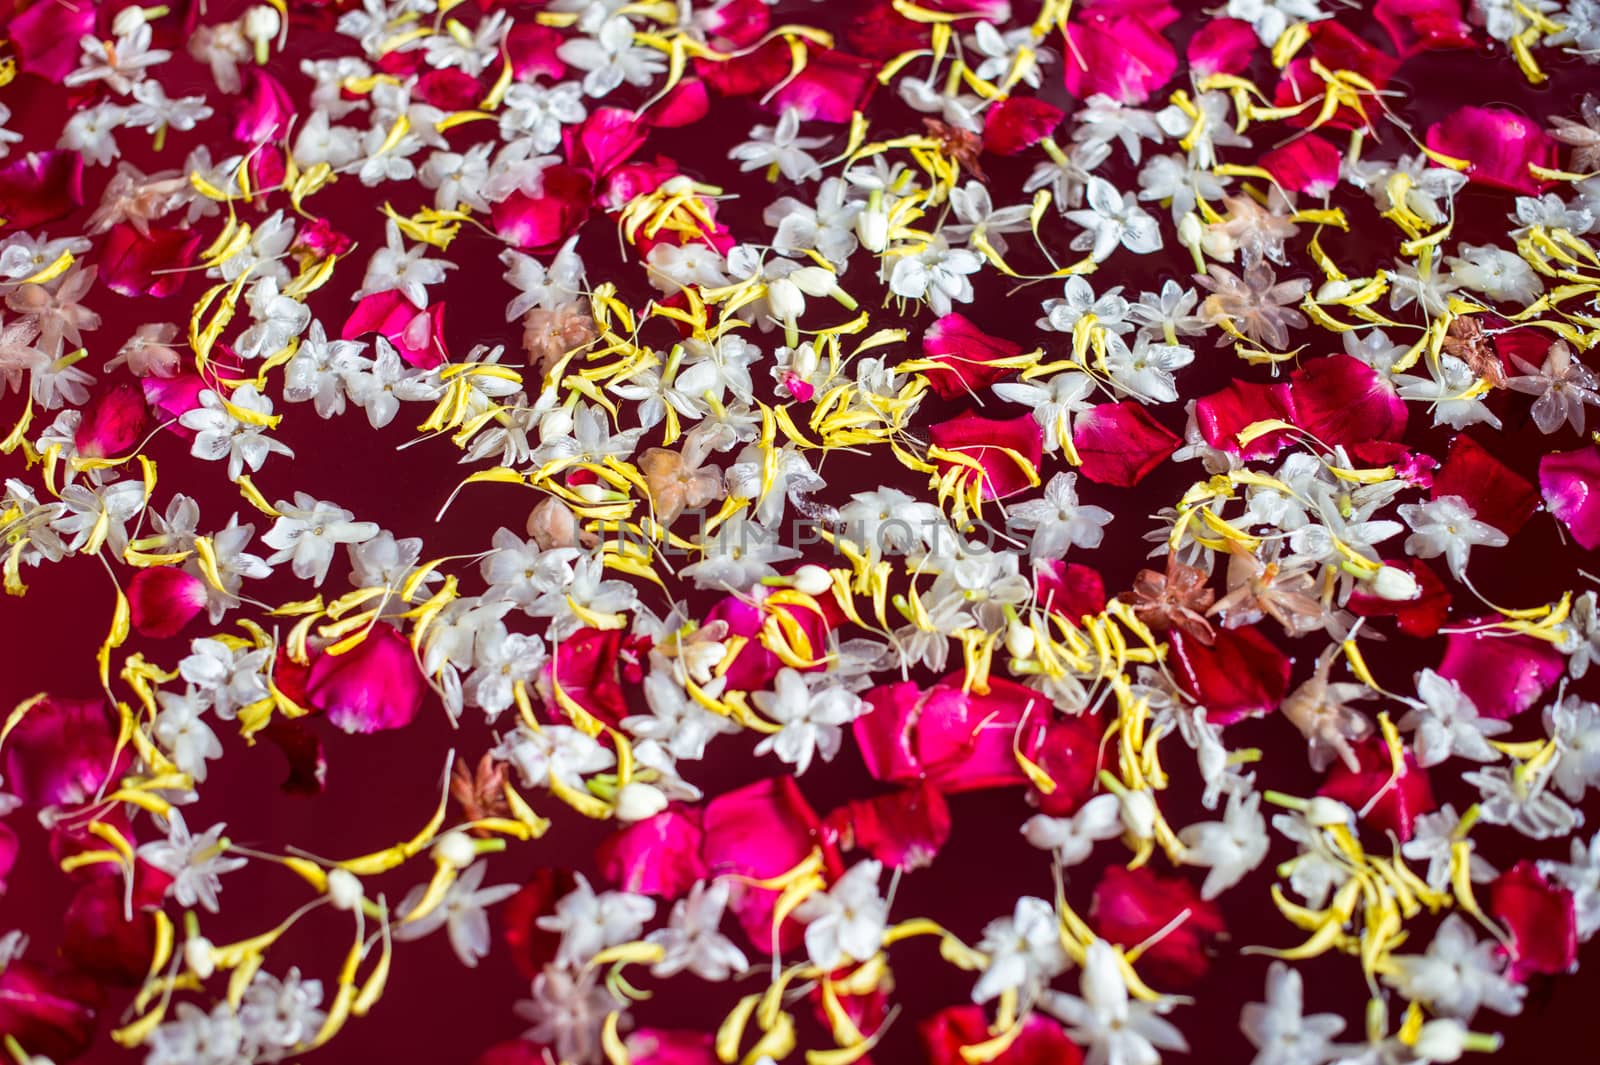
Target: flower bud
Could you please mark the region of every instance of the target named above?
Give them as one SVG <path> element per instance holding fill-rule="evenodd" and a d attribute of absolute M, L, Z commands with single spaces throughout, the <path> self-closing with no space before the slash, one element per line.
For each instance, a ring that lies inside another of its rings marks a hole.
<path fill-rule="evenodd" d="M 795 321 L 804 313 L 806 305 L 804 294 L 796 283 L 785 276 L 771 281 L 768 286 L 768 303 L 774 318 L 786 323 Z"/>
<path fill-rule="evenodd" d="M 195 935 L 186 939 L 183 950 L 185 963 L 189 970 L 201 980 L 209 979 L 215 970 L 213 955 L 213 946 L 210 940 L 203 936 Z"/>
<path fill-rule="evenodd" d="M 1458 1061 L 1466 1051 L 1467 1029 L 1459 1020 L 1445 1018 L 1430 1021 L 1422 1025 L 1412 1050 L 1422 1062 L 1448 1063 Z"/>
<path fill-rule="evenodd" d="M 1032 630 L 1018 619 L 1012 619 L 1008 624 L 1005 636 L 1005 645 L 1009 653 L 1015 658 L 1026 659 L 1031 657 L 1035 648 L 1035 636 Z"/>
<path fill-rule="evenodd" d="M 889 219 L 886 212 L 880 206 L 863 209 L 856 217 L 855 230 L 858 239 L 863 247 L 876 254 L 883 252 L 888 243 Z"/>
<path fill-rule="evenodd" d="M 1421 594 L 1417 580 L 1407 571 L 1391 566 L 1383 566 L 1370 582 L 1373 593 L 1380 598 L 1390 601 L 1408 601 L 1416 598 Z"/>
<path fill-rule="evenodd" d="M 1139 839 L 1148 839 L 1154 836 L 1157 807 L 1152 795 L 1145 789 L 1125 791 L 1121 796 L 1120 815 L 1124 826 L 1128 832 Z"/>
<path fill-rule="evenodd" d="M 1355 813 L 1349 806 L 1340 801 L 1319 796 L 1309 800 L 1304 812 L 1308 822 L 1320 828 L 1328 828 L 1342 825 L 1351 826 L 1355 825 Z"/>
<path fill-rule="evenodd" d="M 120 10 L 115 17 L 112 26 L 112 33 L 118 37 L 126 37 L 132 34 L 148 20 L 145 11 L 142 7 L 135 5 Z"/>
<path fill-rule="evenodd" d="M 550 496 L 533 508 L 526 522 L 527 533 L 544 550 L 562 547 L 575 547 L 578 541 L 578 527 L 576 517 L 568 506 L 558 498 Z"/>
<path fill-rule="evenodd" d="M 436 859 L 456 869 L 464 869 L 472 864 L 476 857 L 476 849 L 471 840 L 464 832 L 453 831 L 440 838 L 433 848 L 432 853 Z"/>
<path fill-rule="evenodd" d="M 1345 279 L 1332 279 L 1325 282 L 1317 291 L 1316 298 L 1319 302 L 1329 302 L 1338 300 L 1348 296 L 1352 289 L 1350 282 Z"/>
<path fill-rule="evenodd" d="M 831 573 L 824 567 L 814 564 L 807 564 L 799 568 L 792 577 L 792 586 L 797 590 L 807 595 L 818 596 L 827 592 L 833 585 Z"/>
<path fill-rule="evenodd" d="M 327 873 L 327 893 L 335 908 L 345 911 L 353 911 L 359 906 L 364 897 L 364 891 L 359 879 L 347 870 L 335 868 Z"/>
<path fill-rule="evenodd" d="M 616 798 L 616 814 L 619 819 L 626 822 L 640 821 L 654 816 L 664 810 L 668 804 L 668 800 L 661 790 L 649 784 L 638 781 L 632 781 L 620 790 Z"/>

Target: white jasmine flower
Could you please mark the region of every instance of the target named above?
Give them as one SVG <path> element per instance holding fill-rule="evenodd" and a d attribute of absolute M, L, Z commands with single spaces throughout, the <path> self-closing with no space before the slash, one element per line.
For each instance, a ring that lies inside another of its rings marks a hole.
<path fill-rule="evenodd" d="M 217 823 L 198 836 L 191 836 L 180 811 L 174 807 L 166 815 L 167 839 L 143 844 L 138 848 L 138 856 L 173 879 L 167 890 L 180 906 L 191 907 L 198 905 L 213 913 L 218 912 L 218 894 L 221 888 L 220 876 L 243 867 L 248 862 L 243 858 L 226 857 L 227 845 L 220 837 L 226 825 Z"/>
<path fill-rule="evenodd" d="M 1600 784 L 1600 705 L 1574 696 L 1569 696 L 1560 702 L 1547 707 L 1543 712 L 1544 725 L 1549 735 L 1556 741 L 1557 762 L 1551 780 L 1570 801 L 1579 802 L 1589 788 Z"/>
<path fill-rule="evenodd" d="M 1401 730 L 1416 730 L 1415 750 L 1419 766 L 1426 768 L 1439 764 L 1453 755 L 1479 762 L 1494 762 L 1501 756 L 1488 742 L 1487 737 L 1500 735 L 1510 730 L 1510 723 L 1480 716 L 1472 700 L 1463 693 L 1455 681 L 1443 677 L 1431 669 L 1425 669 L 1416 675 L 1418 700 L 1397 724 Z"/>
<path fill-rule="evenodd" d="M 206 780 L 208 760 L 219 758 L 224 750 L 212 729 L 200 717 L 205 706 L 190 687 L 182 695 L 168 691 L 157 691 L 156 696 L 160 707 L 153 730 L 154 737 L 180 771 L 189 775 L 198 783 Z"/>
<path fill-rule="evenodd" d="M 776 126 L 757 125 L 751 131 L 751 139 L 730 149 L 729 158 L 740 163 L 741 172 L 772 168 L 791 181 L 800 182 L 814 179 L 821 174 L 821 167 L 809 152 L 828 144 L 829 137 L 799 137 L 801 117 L 797 108 L 785 108 Z"/>
<path fill-rule="evenodd" d="M 1059 864 L 1068 868 L 1085 862 L 1092 852 L 1095 843 L 1120 837 L 1124 831 L 1121 800 L 1113 794 L 1099 794 L 1090 799 L 1071 817 L 1055 817 L 1038 813 L 1024 823 L 1022 831 L 1028 842 L 1037 848 L 1054 851 Z"/>
<path fill-rule="evenodd" d="M 1470 1022 L 1480 1007 L 1486 1007 L 1504 1015 L 1520 1014 L 1527 987 L 1508 978 L 1505 973 L 1507 960 L 1496 940 L 1488 939 L 1480 941 L 1469 922 L 1458 913 L 1447 917 L 1422 954 L 1390 954 L 1391 969 L 1383 974 L 1383 981 L 1410 1000 L 1419 1001 L 1436 1013 Z"/>
<path fill-rule="evenodd" d="M 557 902 L 553 913 L 536 918 L 538 928 L 563 936 L 554 963 L 560 966 L 581 965 L 606 948 L 639 939 L 645 925 L 655 914 L 656 902 L 647 896 L 621 891 L 608 891 L 596 894 L 584 874 L 577 873 L 575 888 Z"/>
<path fill-rule="evenodd" d="M 1405 542 L 1405 551 L 1416 558 L 1429 559 L 1443 555 L 1452 574 L 1459 579 L 1463 579 L 1470 552 L 1474 546 L 1500 547 L 1508 543 L 1507 534 L 1492 525 L 1476 520 L 1473 509 L 1460 496 L 1445 496 L 1426 503 L 1400 505 L 1396 512 L 1414 531 Z"/>
<path fill-rule="evenodd" d="M 1202 899 L 1211 900 L 1236 884 L 1265 859 L 1268 847 L 1265 821 L 1259 811 L 1260 795 L 1255 793 L 1246 796 L 1236 792 L 1229 797 L 1223 821 L 1194 824 L 1177 833 L 1185 848 L 1182 859 L 1183 863 L 1207 867 L 1211 870 L 1202 886 Z"/>
<path fill-rule="evenodd" d="M 418 940 L 445 926 L 452 950 L 464 966 L 471 968 L 490 952 L 491 940 L 486 909 L 518 892 L 515 882 L 484 888 L 480 886 L 489 866 L 481 859 L 468 866 L 450 885 L 442 901 L 426 914 L 413 920 L 407 918 L 422 903 L 427 884 L 417 884 L 406 894 L 396 911 L 399 922 L 393 937 L 401 941 Z"/>
<path fill-rule="evenodd" d="M 592 36 L 571 36 L 558 47 L 557 54 L 562 61 L 575 68 L 587 72 L 582 83 L 585 94 L 594 97 L 604 97 L 625 82 L 637 86 L 648 86 L 656 74 L 666 70 L 666 58 L 653 49 L 634 46 L 634 27 L 625 17 L 613 17 L 606 20 Z"/>
<path fill-rule="evenodd" d="M 320 586 L 325 578 L 337 545 L 362 543 L 373 538 L 381 529 L 375 522 L 355 522 L 353 513 L 328 502 L 317 500 L 305 493 L 296 492 L 293 503 L 279 500 L 275 507 L 281 514 L 263 538 L 263 543 L 276 550 L 267 560 L 269 565 L 291 560 L 291 568 L 296 576 Z"/>
<path fill-rule="evenodd" d="M 888 285 L 893 294 L 907 300 L 926 301 L 934 314 L 940 316 L 950 313 L 953 303 L 970 303 L 975 293 L 969 276 L 981 270 L 985 261 L 980 255 L 966 248 L 951 248 L 943 235 L 936 236 L 925 244 L 893 249 L 885 261 L 886 267 L 889 257 L 894 260 L 889 272 Z"/>
<path fill-rule="evenodd" d="M 1322 1065 L 1340 1058 L 1345 1052 L 1332 1041 L 1345 1029 L 1345 1019 L 1337 1014 L 1326 1013 L 1307 1016 L 1303 1013 L 1303 985 L 1299 972 L 1280 961 L 1274 961 L 1268 970 L 1265 1002 L 1245 1004 L 1241 1013 L 1240 1029 L 1258 1050 L 1250 1065 Z"/>
<path fill-rule="evenodd" d="M 397 289 L 419 310 L 428 308 L 427 286 L 439 284 L 456 264 L 442 259 L 431 259 L 424 257 L 429 245 L 419 243 L 408 250 L 396 222 L 391 219 L 386 226 L 386 246 L 374 252 L 368 263 L 362 286 L 354 295 L 355 299 Z"/>
<path fill-rule="evenodd" d="M 729 898 L 730 888 L 728 881 L 697 881 L 687 895 L 674 903 L 667 927 L 651 932 L 645 940 L 663 949 L 662 959 L 651 966 L 651 974 L 662 979 L 687 971 L 705 980 L 719 982 L 747 971 L 749 964 L 743 952 L 719 930 Z"/>
<path fill-rule="evenodd" d="M 831 761 L 841 748 L 843 737 L 842 727 L 869 709 L 860 697 L 844 688 L 829 685 L 813 692 L 803 673 L 787 667 L 778 672 L 772 692 L 756 692 L 751 697 L 758 711 L 781 726 L 780 730 L 764 738 L 755 749 L 755 754 L 776 753 L 781 760 L 794 766 L 797 777 L 806 771 L 814 755 L 819 753 L 824 761 Z"/>
<path fill-rule="evenodd" d="M 986 926 L 976 948 L 988 957 L 988 962 L 972 993 L 973 1002 L 981 1003 L 992 1000 L 1008 989 L 1019 989 L 1024 1000 L 1030 999 L 1069 966 L 1069 960 L 1061 946 L 1059 917 L 1053 905 L 1040 897 L 1022 896 L 1017 899 L 1012 915 L 995 919 Z"/>
<path fill-rule="evenodd" d="M 826 891 L 813 892 L 795 911 L 795 918 L 806 923 L 804 939 L 810 960 L 821 969 L 832 971 L 848 963 L 866 961 L 878 952 L 887 923 L 889 905 L 879 894 L 878 884 L 882 871 L 882 862 L 869 858 L 854 865 Z"/>
<path fill-rule="evenodd" d="M 1460 286 L 1480 292 L 1497 301 L 1513 301 L 1525 305 L 1534 302 L 1543 291 L 1543 284 L 1530 265 L 1516 253 L 1493 245 L 1477 246 L 1463 243 L 1459 248 L 1459 254 L 1446 258 L 1452 280 Z"/>
<path fill-rule="evenodd" d="M 1029 555 L 1033 560 L 1061 558 L 1070 547 L 1094 548 L 1099 546 L 1104 536 L 1104 528 L 1113 518 L 1113 513 L 1102 507 L 1078 504 L 1075 473 L 1057 473 L 1045 486 L 1043 498 L 1012 506 L 1010 513 L 1010 524 L 1018 528 L 1034 530 Z"/>
<path fill-rule="evenodd" d="M 1088 209 L 1069 211 L 1066 217 L 1085 229 L 1071 241 L 1073 250 L 1088 250 L 1092 259 L 1097 262 L 1105 260 L 1119 245 L 1138 254 L 1147 254 L 1162 249 L 1163 243 L 1157 221 L 1139 206 L 1133 193 L 1120 193 L 1104 178 L 1090 177 L 1087 186 Z"/>
<path fill-rule="evenodd" d="M 1070 1039 L 1089 1050 L 1084 1060 L 1095 1065 L 1159 1065 L 1161 1049 L 1187 1052 L 1188 1046 L 1180 1030 L 1160 1016 L 1171 1008 L 1170 1000 L 1147 1002 L 1130 998 L 1115 947 L 1097 938 L 1087 947 L 1080 982 L 1080 995 L 1046 991 L 1039 1006 L 1066 1025 Z"/>

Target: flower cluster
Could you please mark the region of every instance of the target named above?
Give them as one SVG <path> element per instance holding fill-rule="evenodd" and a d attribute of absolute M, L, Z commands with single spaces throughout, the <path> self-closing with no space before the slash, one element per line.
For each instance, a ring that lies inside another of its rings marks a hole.
<path fill-rule="evenodd" d="M 65 1062 L 108 1040 L 158 1065 L 292 1061 L 335 1040 L 360 1059 L 368 1014 L 404 1030 L 402 974 L 431 937 L 524 1034 L 453 1049 L 486 1065 L 849 1065 L 854 1062 L 1152 1065 L 1189 1049 L 1258 1065 L 1424 1065 L 1500 1048 L 1499 1028 L 1600 929 L 1600 840 L 1583 836 L 1600 776 L 1600 588 L 1587 555 L 1600 547 L 1600 371 L 1600 98 L 1575 92 L 1600 57 L 1600 4 L 1590 0 L 1379 0 L 1367 11 L 1311 0 L 1229 0 L 1210 11 L 1160 0 L 676 0 L 344 0 L 166 5 L 8 0 L 0 27 L 0 561 L 18 701 L 0 726 L 0 869 L 55 883 L 61 921 L 10 911 L 0 946 L 0 1046 L 21 1065 Z M 331 832 L 340 762 L 398 737 L 427 769 L 368 771 L 385 801 Z M 939 1000 L 897 995 L 896 967 L 937 965 Z M 29 612 L 70 614 L 85 652 L 50 660 L 57 630 Z M 261 786 L 252 750 L 267 744 L 289 764 L 282 797 Z M 1452 85 L 1502 78 L 1506 103 L 1460 102 Z"/>

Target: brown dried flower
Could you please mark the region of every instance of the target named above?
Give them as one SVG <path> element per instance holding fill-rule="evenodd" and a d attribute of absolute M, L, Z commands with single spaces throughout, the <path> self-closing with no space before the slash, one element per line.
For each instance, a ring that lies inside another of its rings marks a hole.
<path fill-rule="evenodd" d="M 982 139 L 977 133 L 948 124 L 939 119 L 924 117 L 923 122 L 928 136 L 938 141 L 940 152 L 957 163 L 961 168 L 980 180 L 987 180 L 980 162 Z"/>
<path fill-rule="evenodd" d="M 649 449 L 637 460 L 654 504 L 656 519 L 663 525 L 668 525 L 686 509 L 700 507 L 723 497 L 723 479 L 720 469 L 700 466 L 701 456 L 686 447 L 685 454 L 658 447 Z"/>
<path fill-rule="evenodd" d="M 594 341 L 598 336 L 598 329 L 592 317 L 582 311 L 578 303 L 570 303 L 553 311 L 542 308 L 531 309 L 523 317 L 524 331 L 523 342 L 529 365 L 537 367 L 541 375 L 548 375 L 563 356 Z"/>
<path fill-rule="evenodd" d="M 1475 375 L 1486 380 L 1495 388 L 1504 387 L 1506 382 L 1503 365 L 1500 358 L 1493 348 L 1488 335 L 1474 316 L 1464 315 L 1452 319 L 1442 342 L 1442 350 L 1466 363 Z"/>
<path fill-rule="evenodd" d="M 1318 772 L 1326 769 L 1336 755 L 1351 772 L 1360 772 L 1360 763 L 1354 747 L 1374 733 L 1372 720 L 1348 705 L 1352 701 L 1367 698 L 1372 694 L 1364 684 L 1346 682 L 1330 683 L 1330 672 L 1340 645 L 1329 645 L 1319 658 L 1314 673 L 1283 701 L 1281 708 L 1283 713 L 1302 733 L 1308 742 L 1310 765 Z"/>
<path fill-rule="evenodd" d="M 1273 269 L 1261 261 L 1245 269 L 1242 279 L 1227 268 L 1211 265 L 1207 274 L 1196 276 L 1197 282 L 1212 293 L 1200 305 L 1200 315 L 1209 324 L 1230 323 L 1246 338 L 1278 351 L 1286 349 L 1289 343 L 1289 329 L 1306 327 L 1307 318 L 1293 306 L 1310 290 L 1310 282 L 1304 278 L 1278 283 Z"/>
<path fill-rule="evenodd" d="M 486 818 L 510 816 L 510 809 L 504 793 L 506 778 L 505 767 L 486 752 L 480 758 L 475 772 L 467 769 L 463 760 L 456 761 L 451 771 L 450 794 L 462 808 L 464 818 L 470 822 Z M 474 828 L 474 834 L 489 836 L 486 830 Z"/>
<path fill-rule="evenodd" d="M 1131 605 L 1136 616 L 1153 630 L 1179 629 L 1208 646 L 1214 641 L 1214 629 L 1204 615 L 1215 599 L 1215 592 L 1207 586 L 1208 575 L 1203 571 L 1179 561 L 1175 553 L 1168 553 L 1165 572 L 1148 569 L 1141 570 L 1135 579 L 1133 589 L 1120 595 L 1120 600 Z"/>
<path fill-rule="evenodd" d="M 1262 560 L 1241 542 L 1229 540 L 1230 559 L 1227 575 L 1229 591 L 1209 609 L 1208 614 L 1220 617 L 1227 628 L 1252 623 L 1265 616 L 1277 621 L 1289 635 L 1298 635 L 1321 627 L 1326 613 L 1322 603 L 1312 594 L 1316 581 L 1309 565 L 1302 563 L 1283 570 L 1275 560 Z"/>

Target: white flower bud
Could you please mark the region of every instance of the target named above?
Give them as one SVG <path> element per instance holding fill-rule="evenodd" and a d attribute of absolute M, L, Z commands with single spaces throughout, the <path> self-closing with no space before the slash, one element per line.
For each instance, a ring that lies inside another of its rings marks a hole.
<path fill-rule="evenodd" d="M 270 40 L 278 34 L 281 28 L 281 16 L 275 8 L 265 5 L 251 7 L 246 13 L 243 22 L 243 31 L 246 38 L 253 41 L 260 40 Z"/>
<path fill-rule="evenodd" d="M 1191 211 L 1183 216 L 1178 225 L 1178 238 L 1181 244 L 1192 249 L 1200 245 L 1204 232 L 1203 222 L 1195 212 Z"/>
<path fill-rule="evenodd" d="M 796 321 L 804 312 L 806 305 L 804 294 L 796 283 L 785 276 L 771 281 L 768 286 L 768 303 L 773 317 L 784 323 Z"/>
<path fill-rule="evenodd" d="M 819 266 L 801 267 L 786 275 L 785 279 L 795 285 L 799 290 L 808 295 L 818 297 L 830 295 L 837 286 L 837 279 L 831 271 Z"/>
<path fill-rule="evenodd" d="M 335 908 L 345 911 L 353 911 L 359 906 L 364 897 L 364 891 L 359 879 L 347 870 L 335 868 L 327 874 L 327 893 Z"/>
<path fill-rule="evenodd" d="M 118 37 L 126 37 L 132 34 L 142 25 L 146 23 L 147 17 L 145 11 L 142 7 L 135 5 L 123 9 L 116 14 L 112 26 L 112 33 Z"/>
<path fill-rule="evenodd" d="M 863 209 L 856 217 L 855 230 L 857 237 L 863 247 L 876 254 L 883 252 L 888 243 L 889 219 L 887 213 L 880 207 Z"/>
<path fill-rule="evenodd" d="M 1434 1020 L 1423 1024 L 1418 1033 L 1416 1042 L 1412 1049 L 1421 1061 L 1443 1063 L 1455 1062 L 1465 1054 L 1468 1030 L 1461 1021 L 1447 1018 Z"/>
<path fill-rule="evenodd" d="M 571 435 L 574 427 L 574 421 L 570 412 L 563 408 L 558 408 L 547 413 L 541 418 L 539 428 L 541 439 L 545 444 Z"/>
<path fill-rule="evenodd" d="M 1383 599 L 1390 601 L 1408 601 L 1416 598 L 1421 594 L 1417 580 L 1408 572 L 1393 566 L 1383 566 L 1370 581 L 1371 588 L 1374 594 Z"/>
<path fill-rule="evenodd" d="M 1305 810 L 1305 816 L 1310 823 L 1320 828 L 1335 827 L 1341 825 L 1353 826 L 1355 822 L 1355 812 L 1346 804 L 1337 800 L 1319 796 L 1310 799 Z"/>
<path fill-rule="evenodd" d="M 831 573 L 824 567 L 814 564 L 807 564 L 799 568 L 792 577 L 792 586 L 797 590 L 807 595 L 818 596 L 827 592 L 833 585 Z"/>
<path fill-rule="evenodd" d="M 464 869 L 472 864 L 477 855 L 472 841 L 464 832 L 452 831 L 439 839 L 432 849 L 432 853 L 435 858 L 457 869 Z"/>
<path fill-rule="evenodd" d="M 1005 636 L 1005 645 L 1009 653 L 1015 658 L 1026 659 L 1032 656 L 1036 642 L 1034 632 L 1019 620 L 1013 618 L 1008 624 Z"/>
<path fill-rule="evenodd" d="M 661 790 L 649 784 L 638 781 L 632 781 L 620 790 L 616 798 L 616 814 L 620 821 L 631 822 L 643 820 L 654 816 L 664 810 L 668 804 L 668 800 Z"/>
<path fill-rule="evenodd" d="M 202 980 L 208 979 L 214 974 L 213 946 L 210 940 L 203 936 L 190 936 L 185 942 L 183 950 L 185 963 L 189 970 Z"/>
<path fill-rule="evenodd" d="M 1352 290 L 1350 282 L 1344 279 L 1333 279 L 1325 282 L 1317 291 L 1316 300 L 1324 302 L 1334 301 L 1347 297 Z"/>
<path fill-rule="evenodd" d="M 1154 798 L 1147 789 L 1127 790 L 1121 795 L 1120 814 L 1123 825 L 1132 835 L 1139 839 L 1148 839 L 1154 836 L 1157 808 Z"/>

